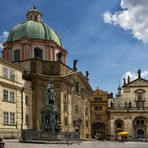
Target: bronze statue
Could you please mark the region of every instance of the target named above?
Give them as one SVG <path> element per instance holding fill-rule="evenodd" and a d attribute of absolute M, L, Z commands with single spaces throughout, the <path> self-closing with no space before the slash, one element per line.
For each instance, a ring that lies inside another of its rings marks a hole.
<path fill-rule="evenodd" d="M 126 79 L 124 77 L 123 80 L 124 85 L 126 85 Z"/>
<path fill-rule="evenodd" d="M 76 58 L 74 61 L 73 59 L 73 70 L 76 71 L 77 71 L 77 66 L 76 68 L 78 61 Z"/>
<path fill-rule="evenodd" d="M 54 102 L 55 102 L 55 94 L 53 84 L 51 81 L 49 81 L 47 86 L 45 90 L 46 98 L 45 104 L 44 108 L 42 112 L 41 118 L 42 124 L 41 122 L 41 127 L 44 132 L 51 132 L 53 134 L 57 133 L 60 129 L 60 115 Z"/>
<path fill-rule="evenodd" d="M 141 78 L 141 69 L 139 69 L 137 73 L 138 73 L 138 78 Z"/>
<path fill-rule="evenodd" d="M 130 76 L 128 76 L 128 83 L 130 83 Z"/>
<path fill-rule="evenodd" d="M 46 90 L 46 96 L 47 98 L 46 99 L 48 104 L 54 104 L 55 98 L 55 93 L 53 87 L 53 83 L 50 81 L 49 80 Z"/>
<path fill-rule="evenodd" d="M 63 57 L 62 52 L 58 52 L 57 57 L 58 55 L 58 62 L 62 62 L 62 55 Z"/>
<path fill-rule="evenodd" d="M 89 80 L 88 75 L 89 77 L 89 72 L 87 70 L 86 73 L 86 79 Z"/>

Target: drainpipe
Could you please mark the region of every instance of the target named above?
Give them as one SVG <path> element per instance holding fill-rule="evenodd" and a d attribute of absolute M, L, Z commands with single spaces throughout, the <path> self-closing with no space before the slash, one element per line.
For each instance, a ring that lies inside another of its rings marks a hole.
<path fill-rule="evenodd" d="M 22 137 L 23 125 L 23 97 L 24 87 L 22 87 L 21 92 L 21 135 Z"/>

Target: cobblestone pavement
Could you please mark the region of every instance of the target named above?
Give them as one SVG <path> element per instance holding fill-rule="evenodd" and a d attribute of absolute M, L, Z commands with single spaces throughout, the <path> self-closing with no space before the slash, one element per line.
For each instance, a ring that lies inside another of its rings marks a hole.
<path fill-rule="evenodd" d="M 98 142 L 100 141 L 96 142 L 96 141 L 94 142 L 90 141 L 84 142 L 80 144 L 67 144 L 69 145 L 65 144 L 32 144 L 24 143 L 20 143 L 16 141 L 14 142 L 10 142 L 6 141 L 5 144 L 5 148 L 68 148 L 66 147 L 71 148 L 148 148 L 148 143 L 136 142 L 127 142 L 123 143 L 113 142 Z"/>

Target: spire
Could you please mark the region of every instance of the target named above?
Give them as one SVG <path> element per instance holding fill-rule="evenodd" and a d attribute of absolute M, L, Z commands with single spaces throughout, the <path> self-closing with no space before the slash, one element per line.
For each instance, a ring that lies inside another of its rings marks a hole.
<path fill-rule="evenodd" d="M 119 97 L 121 95 L 121 91 L 122 89 L 120 84 L 120 80 L 119 82 L 118 90 L 118 94 L 115 96 Z"/>

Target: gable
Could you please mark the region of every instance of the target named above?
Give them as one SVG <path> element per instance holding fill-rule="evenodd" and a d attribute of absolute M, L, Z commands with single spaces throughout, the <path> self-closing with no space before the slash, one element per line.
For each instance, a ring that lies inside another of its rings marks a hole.
<path fill-rule="evenodd" d="M 79 83 L 82 89 L 85 89 L 89 91 L 90 92 L 92 92 L 92 89 L 89 83 L 89 82 L 81 72 L 75 72 L 69 75 L 64 77 L 65 80 L 67 80 L 72 83 L 77 82 Z"/>
<path fill-rule="evenodd" d="M 122 87 L 140 87 L 138 86 L 144 87 L 148 87 L 148 81 L 144 79 L 140 78 L 137 79 L 133 81 L 128 84 L 127 84 L 124 86 Z"/>
<path fill-rule="evenodd" d="M 94 96 L 100 95 L 98 96 L 108 95 L 108 93 L 102 90 L 98 89 L 96 89 L 93 93 Z"/>

